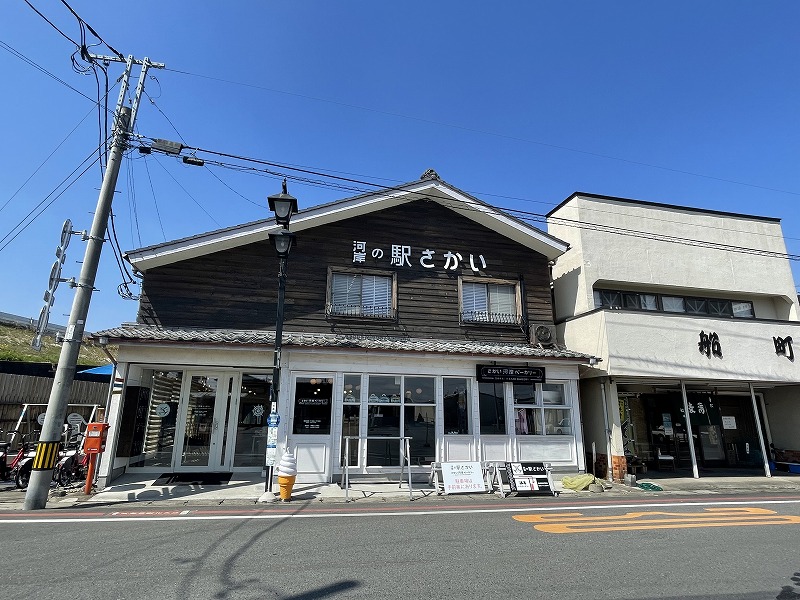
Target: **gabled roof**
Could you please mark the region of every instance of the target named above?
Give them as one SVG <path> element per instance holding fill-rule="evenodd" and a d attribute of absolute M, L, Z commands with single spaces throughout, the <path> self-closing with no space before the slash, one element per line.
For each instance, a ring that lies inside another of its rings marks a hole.
<path fill-rule="evenodd" d="M 301 210 L 292 218 L 291 228 L 294 233 L 422 199 L 435 201 L 449 209 L 553 260 L 568 250 L 569 244 L 498 209 L 468 194 L 441 180 L 435 172 L 428 171 L 417 181 Z M 205 233 L 161 244 L 145 247 L 127 252 L 125 256 L 138 270 L 143 272 L 149 269 L 257 242 L 267 240 L 270 233 L 280 230 L 274 219 L 270 218 Z"/>

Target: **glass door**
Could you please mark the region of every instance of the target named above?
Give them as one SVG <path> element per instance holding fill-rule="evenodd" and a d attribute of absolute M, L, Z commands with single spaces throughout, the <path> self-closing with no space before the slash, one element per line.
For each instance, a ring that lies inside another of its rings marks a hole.
<path fill-rule="evenodd" d="M 177 445 L 179 449 L 175 469 L 217 471 L 226 469 L 225 452 L 227 424 L 231 406 L 233 383 L 233 375 L 203 373 L 189 373 L 184 386 L 184 397 L 182 402 Z"/>

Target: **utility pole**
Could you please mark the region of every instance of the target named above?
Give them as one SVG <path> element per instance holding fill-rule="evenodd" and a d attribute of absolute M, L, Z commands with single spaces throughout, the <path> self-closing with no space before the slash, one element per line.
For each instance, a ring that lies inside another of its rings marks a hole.
<path fill-rule="evenodd" d="M 45 508 L 55 465 L 70 393 L 74 378 L 79 353 L 103 244 L 107 230 L 108 220 L 123 155 L 129 136 L 132 132 L 148 68 L 163 68 L 165 64 L 150 62 L 146 57 L 142 60 L 135 60 L 131 54 L 125 61 L 117 57 L 90 55 L 92 59 L 106 62 L 125 62 L 126 68 L 121 80 L 119 97 L 114 116 L 112 143 L 78 282 L 75 286 L 76 290 L 42 429 L 25 498 L 24 509 L 32 510 Z M 141 65 L 140 75 L 131 107 L 124 106 L 133 64 Z"/>

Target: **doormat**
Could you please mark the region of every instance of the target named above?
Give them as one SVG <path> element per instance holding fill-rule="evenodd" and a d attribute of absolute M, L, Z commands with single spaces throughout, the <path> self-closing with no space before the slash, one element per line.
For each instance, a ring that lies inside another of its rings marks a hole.
<path fill-rule="evenodd" d="M 162 474 L 159 478 L 154 481 L 153 485 L 225 485 L 231 480 L 232 473 L 211 473 L 171 473 Z"/>

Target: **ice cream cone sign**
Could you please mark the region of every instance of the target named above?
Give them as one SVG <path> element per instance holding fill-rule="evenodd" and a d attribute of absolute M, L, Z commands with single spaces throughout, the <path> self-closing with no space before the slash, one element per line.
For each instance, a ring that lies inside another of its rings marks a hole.
<path fill-rule="evenodd" d="M 281 501 L 288 502 L 291 498 L 292 489 L 296 479 L 297 471 L 297 465 L 296 458 L 293 453 L 287 451 L 282 457 L 277 468 L 277 478 L 279 486 L 279 493 Z"/>

